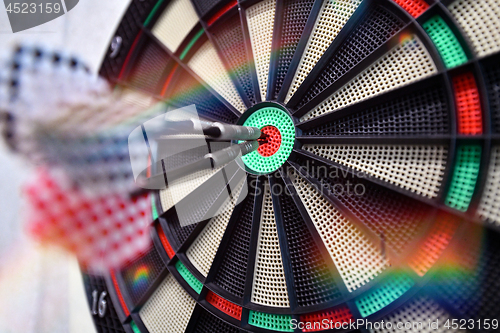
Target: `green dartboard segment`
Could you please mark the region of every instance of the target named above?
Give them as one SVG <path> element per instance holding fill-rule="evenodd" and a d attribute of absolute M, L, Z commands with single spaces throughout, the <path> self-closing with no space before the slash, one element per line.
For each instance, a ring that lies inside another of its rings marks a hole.
<path fill-rule="evenodd" d="M 248 321 L 250 325 L 270 330 L 281 332 L 295 332 L 291 327 L 292 316 L 288 315 L 284 315 L 264 313 L 250 310 L 249 313 L 249 317 Z"/>
<path fill-rule="evenodd" d="M 175 265 L 176 268 L 179 273 L 182 277 L 193 289 L 196 293 L 200 294 L 202 290 L 203 286 L 203 284 L 198 280 L 196 278 L 185 266 L 182 262 L 178 261 Z"/>
<path fill-rule="evenodd" d="M 459 147 L 451 184 L 446 199 L 446 205 L 450 207 L 464 212 L 467 211 L 473 196 L 480 170 L 481 156 L 481 146 L 477 145 L 467 145 Z"/>
<path fill-rule="evenodd" d="M 461 45 L 451 29 L 440 16 L 434 16 L 423 24 L 423 26 L 438 50 L 447 68 L 452 68 L 460 65 L 468 61 L 468 59 Z"/>

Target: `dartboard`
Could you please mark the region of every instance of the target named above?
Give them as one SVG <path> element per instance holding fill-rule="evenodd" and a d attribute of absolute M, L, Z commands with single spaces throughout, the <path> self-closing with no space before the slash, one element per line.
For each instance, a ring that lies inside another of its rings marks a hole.
<path fill-rule="evenodd" d="M 439 321 L 439 331 L 496 330 L 500 313 L 500 0 L 132 0 L 111 42 L 100 72 L 128 102 L 146 107 L 162 102 L 174 109 L 194 104 L 201 119 L 257 127 L 267 134 L 269 139 L 231 171 L 218 169 L 199 172 L 149 194 L 153 219 L 152 248 L 123 267 L 103 276 L 83 274 L 89 302 L 98 332 L 298 332 L 331 331 L 395 332 L 397 323 L 425 321 L 419 332 L 435 331 L 426 323 Z M 196 224 L 181 224 L 175 207 L 180 203 L 190 206 L 193 215 L 221 205 L 221 193 L 229 190 L 228 209 Z M 443 325 L 466 320 L 469 326 Z M 360 320 L 373 325 L 351 326 Z M 178 160 L 189 162 L 189 151 Z M 213 144 L 213 149 L 222 149 L 225 144 Z M 224 175 L 225 183 L 214 181 Z"/>

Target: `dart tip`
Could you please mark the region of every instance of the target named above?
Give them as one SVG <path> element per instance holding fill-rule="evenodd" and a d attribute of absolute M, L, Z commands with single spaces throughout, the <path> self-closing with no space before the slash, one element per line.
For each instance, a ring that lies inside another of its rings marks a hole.
<path fill-rule="evenodd" d="M 269 135 L 263 132 L 261 132 L 261 135 L 257 141 L 258 141 L 259 145 L 265 144 L 268 143 L 269 137 Z"/>

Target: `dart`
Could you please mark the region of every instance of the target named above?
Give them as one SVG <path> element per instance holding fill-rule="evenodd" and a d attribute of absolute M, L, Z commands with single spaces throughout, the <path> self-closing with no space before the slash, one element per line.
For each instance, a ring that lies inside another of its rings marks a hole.
<path fill-rule="evenodd" d="M 61 204 L 31 216 L 30 231 L 39 241 L 56 244 L 76 253 L 82 264 L 89 269 L 100 271 L 119 266 L 124 262 L 145 249 L 150 243 L 147 238 L 150 216 L 144 212 L 144 201 L 150 195 L 146 192 L 137 193 L 137 184 L 149 186 L 160 176 L 156 175 L 134 182 L 130 161 L 150 159 L 150 150 L 142 145 L 143 141 L 130 136 L 135 126 L 147 126 L 150 137 L 147 145 L 154 145 L 154 139 L 179 134 L 205 134 L 205 138 L 219 141 L 252 140 L 262 136 L 259 129 L 197 120 L 180 111 L 170 111 L 166 114 L 165 107 L 159 104 L 149 110 L 129 104 L 115 95 L 104 81 L 91 77 L 84 66 L 74 59 L 42 48 L 23 46 L 17 49 L 7 63 L 14 64 L 6 74 L 16 81 L 15 85 L 2 81 L 6 89 L 0 90 L 6 94 L 2 108 L 2 120 L 5 125 L 4 136 L 12 150 L 32 162 L 47 166 L 51 172 L 41 172 L 41 183 L 49 184 L 38 192 L 33 184 L 26 192 L 31 203 L 45 208 L 48 204 L 44 198 L 51 197 L 65 197 Z M 207 169 L 213 170 L 221 168 L 238 157 L 255 150 L 258 146 L 257 141 L 249 141 L 206 154 L 203 159 L 168 172 L 169 183 L 194 173 Z M 100 216 L 99 211 L 105 209 L 108 196 L 128 207 L 141 206 L 138 210 L 139 216 L 131 217 L 137 233 L 120 236 L 134 242 L 124 247 L 116 246 L 111 239 L 107 238 L 109 225 L 122 225 L 105 215 Z M 92 220 L 95 225 L 103 228 L 103 234 L 88 236 L 89 241 L 85 244 L 84 233 L 95 228 L 71 213 L 76 207 L 84 207 L 83 211 L 93 216 Z M 32 102 L 45 99 L 49 90 L 54 88 L 47 102 L 39 105 Z M 185 121 L 169 121 L 175 112 L 176 117 L 189 119 Z M 65 94 L 56 91 L 64 84 Z M 49 84 L 41 84 L 47 78 L 52 78 Z M 184 146 L 182 138 L 175 146 Z M 77 236 L 77 231 L 81 234 L 82 240 Z M 50 116 L 45 116 L 50 108 Z"/>
<path fill-rule="evenodd" d="M 138 186 L 142 188 L 158 188 L 157 184 L 165 184 L 165 179 L 167 180 L 166 185 L 170 182 L 175 182 L 176 180 L 191 174 L 204 170 L 214 170 L 223 166 L 233 161 L 239 157 L 244 156 L 258 149 L 260 144 L 256 141 L 247 141 L 247 142 L 236 144 L 219 151 L 207 154 L 202 158 L 196 161 L 186 165 L 183 165 L 175 169 L 166 170 L 160 173 L 149 176 L 147 176 L 148 170 L 143 171 L 137 180 Z M 163 161 L 160 161 L 152 168 L 158 170 L 162 170 Z M 141 191 L 133 194 L 133 196 L 144 192 Z"/>

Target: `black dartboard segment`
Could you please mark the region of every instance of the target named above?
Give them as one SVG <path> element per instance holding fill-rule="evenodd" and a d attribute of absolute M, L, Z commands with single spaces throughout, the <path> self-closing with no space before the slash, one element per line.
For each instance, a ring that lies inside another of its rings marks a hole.
<path fill-rule="evenodd" d="M 262 0 L 179 0 L 133 1 L 119 26 L 100 72 L 121 90 L 142 93 L 134 101 L 147 107 L 153 99 L 167 103 L 171 109 L 195 104 L 200 118 L 241 125 L 260 109 L 272 107 L 291 115 L 295 129 L 293 141 L 293 151 L 277 173 L 255 175 L 235 165 L 184 179 L 181 185 L 172 183 L 154 196 L 154 248 L 107 279 L 110 294 L 122 309 L 109 318 L 95 318 L 97 327 L 104 332 L 289 332 L 335 332 L 326 328 L 292 327 L 293 319 L 319 325 L 324 319 L 336 325 L 359 319 L 397 323 L 401 321 L 498 318 L 497 233 L 500 220 L 497 204 L 500 146 L 500 68 L 498 64 L 500 44 L 499 0 Z M 212 144 L 180 153 L 164 163 L 165 169 L 181 167 L 206 153 L 226 146 Z M 223 194 L 242 194 L 238 203 L 231 197 L 231 210 L 217 214 L 226 198 Z M 394 332 L 386 328 L 362 328 L 362 332 Z M 248 192 L 235 188 L 246 176 Z M 96 281 L 86 279 L 87 288 Z"/>
<path fill-rule="evenodd" d="M 162 223 L 165 227 L 162 229 L 167 230 L 171 233 L 170 243 L 176 248 L 180 247 L 187 239 L 191 235 L 197 224 L 193 224 L 185 226 L 181 226 L 178 218 L 175 211 L 171 210 L 163 214 L 164 220 L 162 218 Z"/>
<path fill-rule="evenodd" d="M 284 81 L 289 69 L 296 51 L 297 47 L 302 36 L 308 20 L 311 14 L 315 0 L 286 0 L 283 5 L 282 29 L 279 43 L 278 62 L 276 66 L 276 72 L 275 85 L 270 88 L 274 90 L 273 99 L 277 99 Z"/>
<path fill-rule="evenodd" d="M 247 270 L 247 266 L 250 248 L 251 235 L 255 197 L 255 193 L 250 193 L 242 204 L 243 206 L 239 220 L 238 226 L 234 231 L 224 256 L 214 279 L 214 283 L 239 299 L 243 300 L 245 285 L 245 279 Z"/>
<path fill-rule="evenodd" d="M 333 195 L 359 220 L 383 240 L 395 251 L 400 253 L 414 240 L 419 236 L 419 229 L 424 228 L 431 213 L 432 208 L 389 190 L 371 183 L 365 179 L 352 174 L 346 174 L 316 162 L 309 162 L 308 169 L 309 175 L 317 180 L 322 184 L 329 186 L 331 190 L 328 194 Z M 307 162 L 301 158 L 297 160 L 297 167 L 305 167 Z M 332 177 L 334 171 L 336 177 Z"/>
<path fill-rule="evenodd" d="M 131 301 L 130 308 L 139 304 L 141 299 L 152 286 L 160 275 L 166 268 L 166 267 L 160 256 L 154 247 L 126 266 L 120 271 L 120 275 L 123 280 L 124 288 Z"/>
<path fill-rule="evenodd" d="M 176 107 L 182 107 L 191 105 L 195 105 L 197 111 L 200 115 L 212 120 L 227 123 L 234 123 L 237 119 L 236 115 L 230 110 L 216 97 L 205 88 L 200 85 L 199 82 L 183 69 L 179 68 L 173 73 L 170 74 L 175 76 L 171 84 L 172 88 L 168 96 L 171 104 Z"/>
<path fill-rule="evenodd" d="M 328 59 L 328 64 L 323 68 L 295 108 L 300 108 L 343 76 L 376 50 L 385 43 L 400 30 L 404 27 L 405 22 L 385 8 L 379 5 L 367 9 L 366 15 L 360 20 L 359 24 L 347 38 L 343 45 L 336 50 Z"/>
<path fill-rule="evenodd" d="M 223 6 L 227 1 L 221 0 L 193 0 L 193 2 L 200 15 L 203 17 L 206 15 L 219 7 Z"/>
<path fill-rule="evenodd" d="M 226 332 L 229 333 L 239 333 L 244 331 L 238 329 L 238 328 L 231 325 L 218 318 L 212 314 L 200 307 L 199 309 L 195 310 L 193 317 L 191 319 L 190 327 L 187 329 L 192 329 L 192 332 L 199 333 Z"/>
<path fill-rule="evenodd" d="M 250 69 L 250 65 L 247 57 L 240 16 L 236 13 L 223 22 L 215 24 L 210 29 L 211 34 L 213 34 L 214 40 L 217 45 L 219 52 L 223 55 L 229 66 L 228 70 L 232 73 L 242 88 L 245 95 L 248 99 L 251 107 L 256 103 L 256 99 Z"/>
<path fill-rule="evenodd" d="M 321 125 L 304 131 L 303 136 L 390 136 L 445 135 L 451 133 L 449 114 L 449 107 L 443 89 L 438 86 L 433 86 L 420 91 L 410 92 L 401 97 L 396 96 L 390 101 L 366 108 L 358 107 L 358 111 L 339 119 L 333 113 L 332 118 L 337 118 L 330 122 L 327 116 Z"/>
<path fill-rule="evenodd" d="M 148 92 L 154 95 L 160 95 L 162 91 L 163 85 L 169 74 L 175 67 L 175 63 L 164 49 L 153 40 L 145 37 L 138 46 L 138 52 L 135 56 L 134 66 L 130 70 L 127 76 L 123 78 L 129 85 L 140 90 Z"/>
<path fill-rule="evenodd" d="M 489 232 L 482 236 L 480 231 L 474 228 L 470 228 L 468 235 L 468 245 L 456 250 L 456 256 L 454 259 L 460 261 L 462 269 L 450 269 L 441 277 L 448 282 L 442 285 L 433 286 L 429 287 L 438 294 L 443 303 L 449 307 L 451 311 L 462 317 L 478 320 L 490 318 L 498 318 L 500 314 L 496 305 L 499 294 L 498 290 L 500 273 L 499 264 L 500 260 L 499 249 L 499 236 L 494 232 Z M 485 331 L 496 331 L 492 329 L 485 329 Z"/>
<path fill-rule="evenodd" d="M 289 258 L 294 279 L 294 284 L 297 303 L 299 307 L 308 307 L 337 300 L 342 296 L 340 291 L 336 285 L 331 269 L 333 263 L 326 261 L 317 245 L 311 235 L 306 224 L 292 198 L 290 193 L 284 193 L 280 198 L 280 205 L 282 216 L 289 252 Z M 278 184 L 284 187 L 284 183 L 280 182 Z"/>
<path fill-rule="evenodd" d="M 110 49 L 106 55 L 99 74 L 104 77 L 110 80 L 114 80 L 118 79 L 128 53 L 131 49 L 139 34 L 143 23 L 150 14 L 157 1 L 155 0 L 133 0 L 129 8 L 123 18 L 113 38 Z"/>
<path fill-rule="evenodd" d="M 495 133 L 500 133 L 500 66 L 498 62 L 499 58 L 496 57 L 484 63 L 485 81 L 488 94 L 489 105 L 492 118 L 492 123 L 493 129 Z"/>

